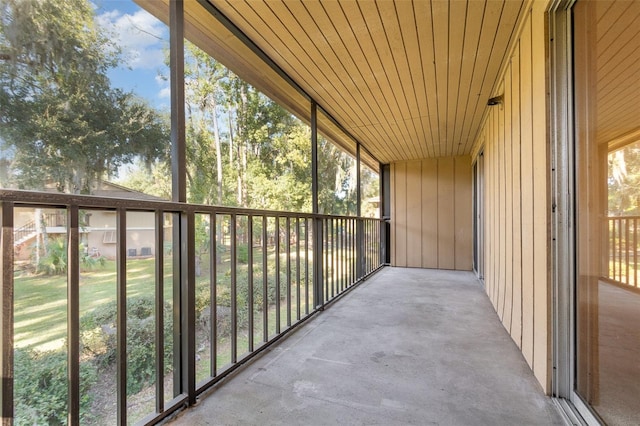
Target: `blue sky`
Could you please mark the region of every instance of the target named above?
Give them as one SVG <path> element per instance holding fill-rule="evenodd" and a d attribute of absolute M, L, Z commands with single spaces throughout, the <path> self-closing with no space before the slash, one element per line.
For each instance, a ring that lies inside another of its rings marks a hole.
<path fill-rule="evenodd" d="M 165 64 L 165 52 L 168 47 L 169 39 L 169 30 L 166 25 L 142 9 L 131 0 L 94 0 L 97 23 L 111 33 L 115 42 L 122 50 L 123 58 L 122 66 L 109 71 L 109 76 L 114 86 L 133 92 L 146 99 L 151 105 L 161 108 L 168 107 L 170 99 L 169 82 L 160 76 L 169 77 L 169 71 Z"/>

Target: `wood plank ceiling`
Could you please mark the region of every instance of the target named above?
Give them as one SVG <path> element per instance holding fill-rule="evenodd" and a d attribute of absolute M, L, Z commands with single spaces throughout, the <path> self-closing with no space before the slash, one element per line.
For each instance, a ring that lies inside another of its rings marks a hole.
<path fill-rule="evenodd" d="M 490 97 L 497 95 L 495 85 L 511 42 L 528 2 L 509 0 L 396 0 L 359 1 L 349 0 L 208 0 L 214 5 L 382 163 L 404 160 L 469 154 Z"/>
<path fill-rule="evenodd" d="M 640 32 L 640 2 L 620 0 L 613 2 L 604 2 L 596 3 L 595 14 L 590 18 L 594 21 L 585 23 L 596 30 L 590 34 L 596 39 L 587 41 L 595 44 L 595 69 L 591 71 L 595 77 L 597 112 L 597 133 L 596 138 L 599 143 L 608 143 L 611 149 L 615 149 L 640 139 L 640 97 Z"/>

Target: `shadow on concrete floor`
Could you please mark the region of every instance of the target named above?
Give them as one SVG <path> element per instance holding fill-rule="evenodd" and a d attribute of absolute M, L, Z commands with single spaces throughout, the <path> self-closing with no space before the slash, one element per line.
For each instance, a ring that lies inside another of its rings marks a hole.
<path fill-rule="evenodd" d="M 172 421 L 173 425 L 499 425 L 559 425 L 564 424 L 551 400 L 545 396 L 518 349 L 502 326 L 481 285 L 472 273 L 417 269 L 385 268 L 332 305 L 207 394 L 195 407 L 185 411 Z"/>

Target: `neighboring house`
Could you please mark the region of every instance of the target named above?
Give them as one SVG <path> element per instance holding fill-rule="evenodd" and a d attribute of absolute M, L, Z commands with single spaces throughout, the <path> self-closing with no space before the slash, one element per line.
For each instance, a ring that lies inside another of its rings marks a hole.
<path fill-rule="evenodd" d="M 31 254 L 31 249 L 37 242 L 37 237 L 47 236 L 53 238 L 65 235 L 67 231 L 65 210 L 59 209 L 16 208 L 15 218 L 14 243 L 17 260 L 27 260 Z M 103 256 L 110 259 L 115 259 L 117 242 L 116 221 L 116 212 L 105 210 L 86 210 L 81 213 L 81 225 L 80 238 L 81 244 L 88 255 L 97 256 Z M 128 212 L 127 217 L 127 239 L 126 244 L 128 257 L 139 257 L 154 256 L 156 252 L 154 218 L 152 213 L 144 212 Z M 105 197 L 126 198 L 149 200 L 161 200 L 161 198 L 142 193 L 107 181 L 98 184 L 92 195 Z M 165 225 L 165 241 L 171 241 L 170 223 Z"/>

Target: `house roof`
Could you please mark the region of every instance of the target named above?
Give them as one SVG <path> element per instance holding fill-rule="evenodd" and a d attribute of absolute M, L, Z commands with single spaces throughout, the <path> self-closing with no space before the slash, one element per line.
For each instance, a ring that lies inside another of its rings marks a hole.
<path fill-rule="evenodd" d="M 114 183 L 109 181 L 101 181 L 96 189 L 93 190 L 92 195 L 105 197 L 109 197 L 133 199 L 143 200 L 160 201 L 167 201 L 162 198 L 134 190 Z"/>
<path fill-rule="evenodd" d="M 412 159 L 469 154 L 486 110 L 488 99 L 501 93 L 501 89 L 495 85 L 506 61 L 520 22 L 530 8 L 531 1 L 490 0 L 458 1 L 420 0 L 372 1 L 336 0 L 330 1 L 308 0 L 205 0 L 185 2 L 185 36 L 245 79 L 302 117 L 308 116 L 310 96 L 327 113 L 318 116 L 319 130 L 349 151 L 354 152 L 353 137 L 364 146 L 365 161 L 373 165 L 376 159 L 383 163 Z M 166 14 L 167 6 L 152 0 L 138 0 L 143 6 L 158 16 Z"/>
<path fill-rule="evenodd" d="M 164 199 L 159 197 L 134 190 L 121 185 L 108 181 L 103 180 L 96 183 L 96 187 L 91 191 L 91 195 L 105 197 L 121 198 L 142 200 L 161 201 L 167 201 Z M 59 193 L 59 192 L 53 183 L 47 183 L 41 191 L 52 193 Z"/>

